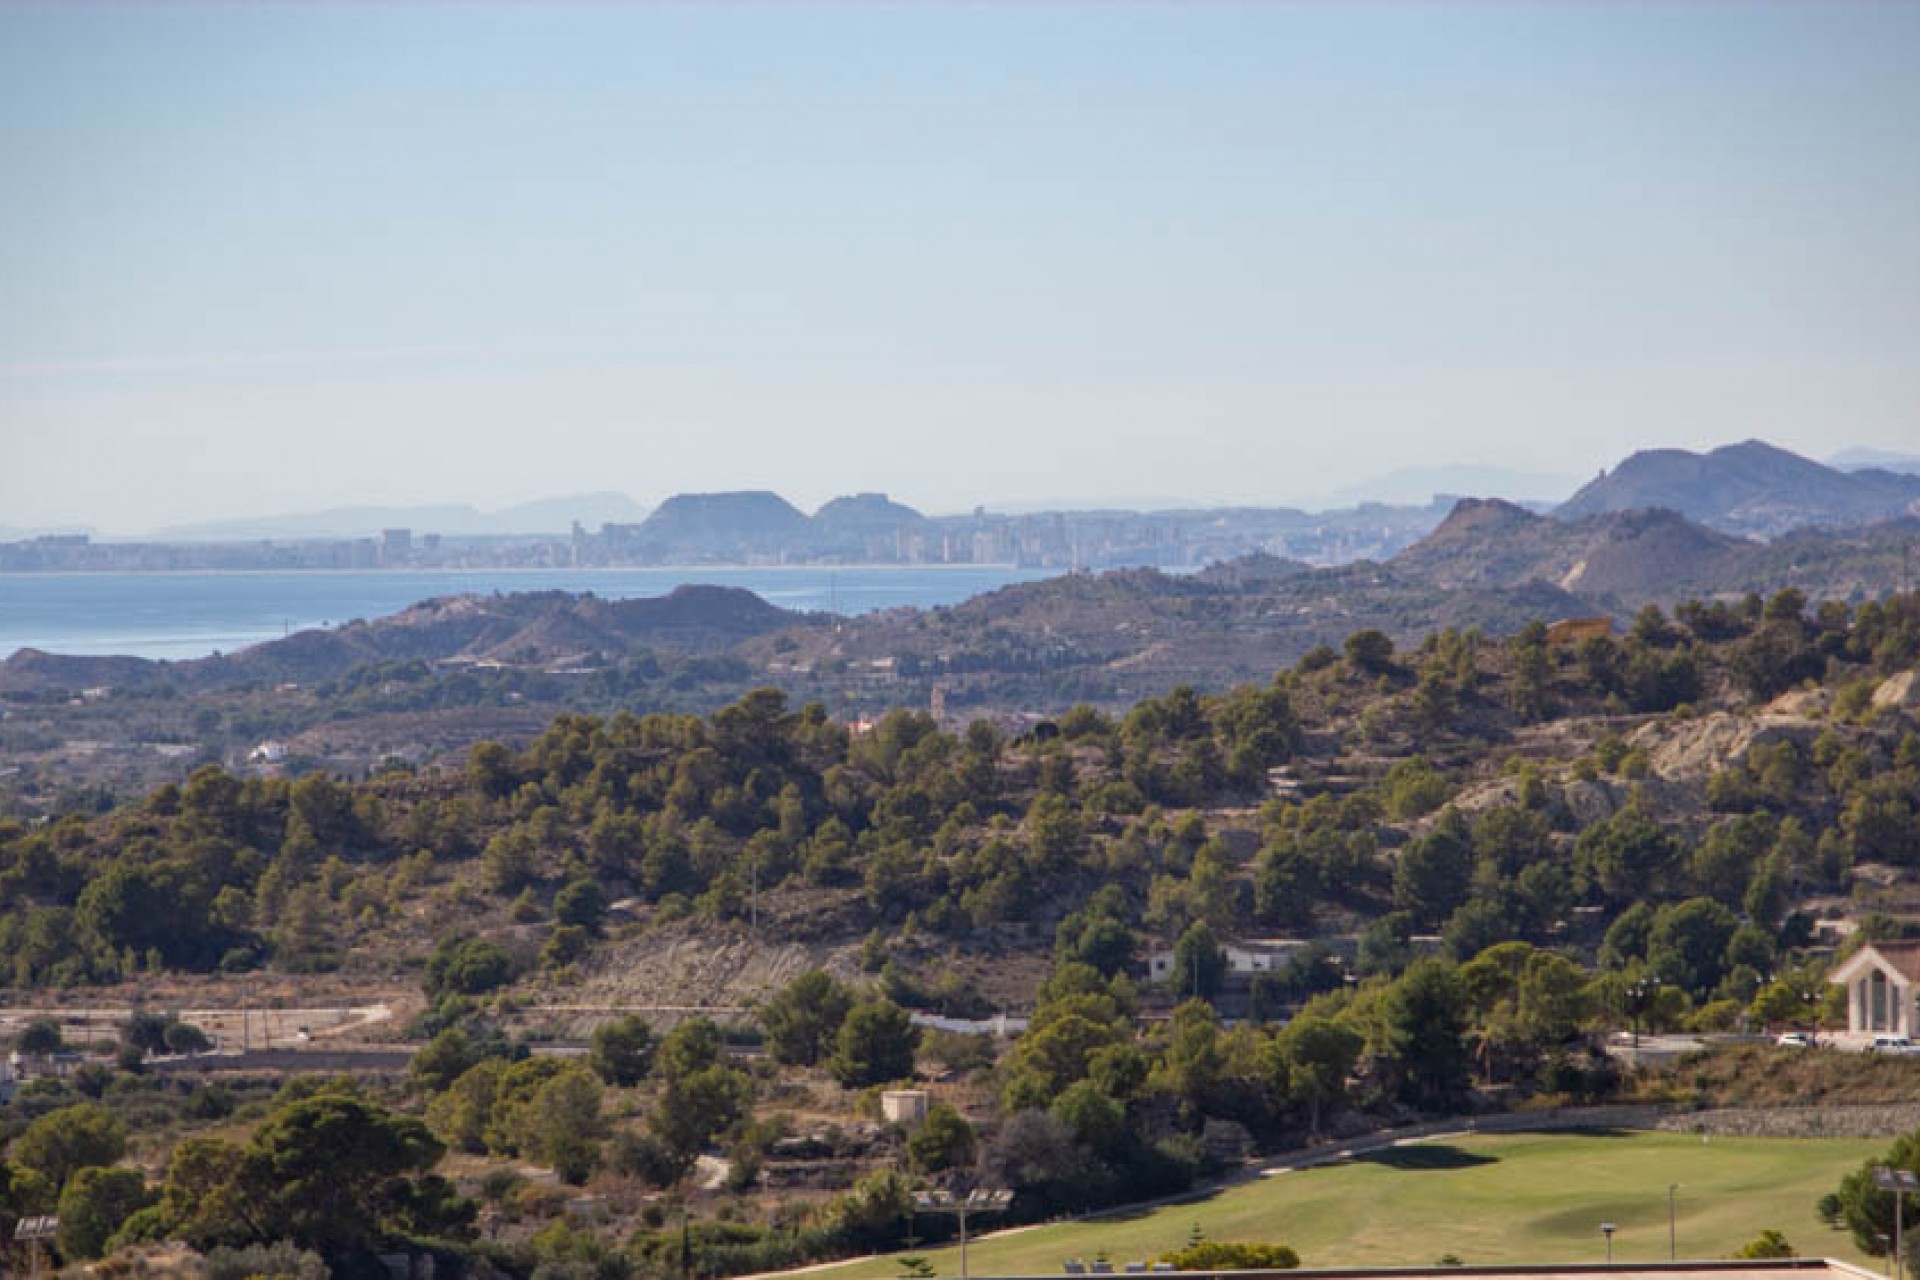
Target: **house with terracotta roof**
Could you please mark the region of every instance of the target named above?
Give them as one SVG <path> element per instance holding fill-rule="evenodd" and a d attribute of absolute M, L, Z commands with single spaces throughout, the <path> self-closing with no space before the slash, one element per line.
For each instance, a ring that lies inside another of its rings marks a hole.
<path fill-rule="evenodd" d="M 1920 1017 L 1916 1017 L 1916 991 L 1920 989 L 1920 941 L 1870 942 L 1831 971 L 1828 981 L 1845 986 L 1848 992 L 1849 1031 L 1863 1034 L 1896 1034 L 1914 1037 L 1920 1025 Z"/>

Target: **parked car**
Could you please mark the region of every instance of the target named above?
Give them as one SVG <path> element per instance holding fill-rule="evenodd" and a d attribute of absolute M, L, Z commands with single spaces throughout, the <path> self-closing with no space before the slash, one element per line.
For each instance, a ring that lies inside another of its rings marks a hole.
<path fill-rule="evenodd" d="M 1779 1035 L 1775 1043 L 1779 1046 L 1805 1048 L 1814 1047 L 1816 1042 L 1811 1034 L 1798 1031 L 1791 1031 Z"/>
<path fill-rule="evenodd" d="M 1881 1034 L 1874 1037 L 1867 1051 L 1874 1054 L 1897 1055 L 1910 1055 L 1920 1053 L 1920 1046 L 1906 1036 Z"/>

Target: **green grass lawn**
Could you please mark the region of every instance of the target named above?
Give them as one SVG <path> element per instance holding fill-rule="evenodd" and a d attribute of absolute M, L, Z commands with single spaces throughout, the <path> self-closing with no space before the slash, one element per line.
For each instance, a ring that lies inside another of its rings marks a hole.
<path fill-rule="evenodd" d="M 1886 1150 L 1885 1140 L 1735 1139 L 1634 1131 L 1620 1134 L 1533 1134 L 1463 1137 L 1389 1149 L 1342 1165 L 1275 1174 L 1189 1203 L 1098 1221 L 1043 1226 L 975 1239 L 968 1253 L 973 1275 L 1061 1274 L 1063 1259 L 1105 1254 L 1116 1266 L 1182 1246 L 1196 1222 L 1210 1239 L 1284 1241 L 1299 1250 L 1304 1266 L 1428 1265 L 1449 1252 L 1468 1263 L 1605 1260 L 1601 1222 L 1616 1223 L 1615 1261 L 1650 1261 L 1667 1257 L 1668 1185 L 1676 1182 L 1678 1251 L 1682 1258 L 1725 1257 L 1768 1227 L 1783 1231 L 1799 1253 L 1862 1260 L 1847 1234 L 1821 1224 L 1814 1203 L 1862 1160 Z M 832 1268 L 834 1280 L 898 1276 L 898 1263 L 889 1258 Z M 942 1276 L 958 1274 L 954 1249 L 922 1250 Z"/>

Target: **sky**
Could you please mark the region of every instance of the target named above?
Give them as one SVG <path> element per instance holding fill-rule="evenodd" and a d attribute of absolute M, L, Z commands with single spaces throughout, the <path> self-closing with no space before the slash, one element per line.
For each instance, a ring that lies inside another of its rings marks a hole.
<path fill-rule="evenodd" d="M 933 513 L 1030 500 L 1296 501 L 1402 468 L 1467 463 L 1580 479 L 1643 447 L 1704 448 L 1756 437 L 1821 458 L 1851 446 L 1920 451 L 1920 4 L 1542 3 L 807 3 L 24 4 L 0 2 L 0 527 L 87 525 L 108 532 L 355 503 L 510 502 L 610 489 L 652 502 L 675 492 L 770 487 L 809 508 L 837 494 L 878 489 Z"/>

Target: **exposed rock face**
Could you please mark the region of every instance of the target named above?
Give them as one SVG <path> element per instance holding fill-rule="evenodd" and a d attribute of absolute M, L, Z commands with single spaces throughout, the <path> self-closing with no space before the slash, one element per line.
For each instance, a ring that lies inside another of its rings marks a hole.
<path fill-rule="evenodd" d="M 1689 722 L 1652 724 L 1641 727 L 1626 739 L 1630 746 L 1646 748 L 1651 771 L 1660 778 L 1672 780 L 1697 780 L 1715 774 L 1742 758 L 1755 747 L 1786 739 L 1808 749 L 1825 727 L 1822 723 L 1805 717 L 1768 715 L 1754 716 L 1714 713 Z"/>
<path fill-rule="evenodd" d="M 711 935 L 689 927 L 656 930 L 599 950 L 583 967 L 581 984 L 566 995 L 567 1002 L 588 1005 L 629 1003 L 637 1000 L 689 1007 L 740 1007 L 765 999 L 810 969 L 825 969 L 846 982 L 859 977 L 858 943 L 760 943 L 739 931 Z"/>
<path fill-rule="evenodd" d="M 1829 714 L 1834 700 L 1832 692 L 1826 688 L 1790 690 L 1776 698 L 1764 708 L 1764 713 L 1771 716 L 1784 716 L 1814 719 L 1822 718 Z"/>
<path fill-rule="evenodd" d="M 1877 708 L 1906 709 L 1920 707 L 1920 672 L 1912 671 L 1897 674 L 1883 682 L 1873 693 L 1870 703 Z"/>

